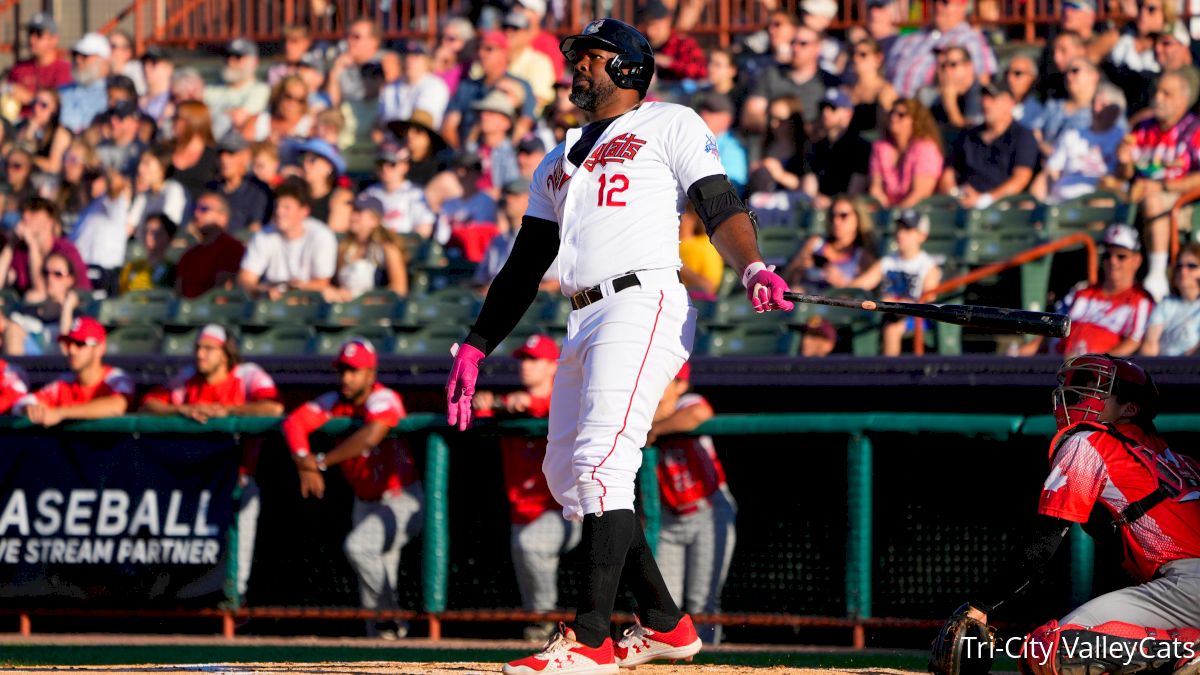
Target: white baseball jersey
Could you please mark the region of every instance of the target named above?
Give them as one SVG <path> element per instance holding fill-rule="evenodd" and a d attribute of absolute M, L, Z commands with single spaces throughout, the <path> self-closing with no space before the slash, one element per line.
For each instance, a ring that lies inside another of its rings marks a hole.
<path fill-rule="evenodd" d="M 699 179 L 724 174 L 714 136 L 696 112 L 682 105 L 649 101 L 613 120 L 596 142 L 581 166 L 572 165 L 566 154 L 582 134 L 582 128 L 568 130 L 565 140 L 548 153 L 534 173 L 526 215 L 559 223 L 560 246 L 557 265 L 562 292 L 568 296 L 630 271 L 679 268 L 679 217 L 682 212 L 687 189 Z"/>

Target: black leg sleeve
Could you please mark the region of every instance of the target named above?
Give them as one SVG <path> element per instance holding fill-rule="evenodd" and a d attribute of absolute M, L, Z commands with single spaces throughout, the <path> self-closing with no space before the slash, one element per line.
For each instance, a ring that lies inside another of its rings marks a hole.
<path fill-rule="evenodd" d="M 601 515 L 591 514 L 584 516 L 582 540 L 586 585 L 581 594 L 573 626 L 578 641 L 591 647 L 599 647 L 610 634 L 610 624 L 621 575 L 631 543 L 635 540 L 636 514 L 631 510 L 607 511 Z"/>
<path fill-rule="evenodd" d="M 626 558 L 626 578 L 633 592 L 637 605 L 637 613 L 643 625 L 657 632 L 668 632 L 675 628 L 681 618 L 682 614 L 670 594 L 648 544 L 641 521 L 635 517 L 633 539 Z"/>

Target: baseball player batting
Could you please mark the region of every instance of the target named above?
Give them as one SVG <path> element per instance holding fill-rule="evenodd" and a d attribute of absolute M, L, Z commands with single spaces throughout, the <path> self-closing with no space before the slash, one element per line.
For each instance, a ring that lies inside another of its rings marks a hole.
<path fill-rule="evenodd" d="M 634 511 L 635 476 L 642 462 L 641 452 L 662 392 L 688 358 L 694 342 L 695 312 L 679 279 L 678 226 L 685 199 L 691 201 L 724 260 L 739 272 L 756 311 L 791 309 L 785 281 L 762 263 L 751 213 L 737 195 L 722 168 L 714 137 L 694 110 L 674 104 L 643 101 L 654 72 L 654 54 L 646 38 L 627 23 L 600 18 L 559 45 L 574 73 L 570 101 L 589 115 L 590 124 L 570 131 L 535 170 L 528 209 L 511 255 L 491 287 L 476 322 L 455 356 L 447 385 L 448 421 L 464 430 L 469 424 L 480 361 L 510 332 L 535 298 L 539 281 L 555 257 L 562 290 L 572 304 L 550 404 L 548 446 L 542 471 L 566 518 L 583 521 L 584 588 L 571 626 L 561 626 L 538 654 L 504 665 L 504 673 L 519 675 L 544 672 L 602 674 L 655 659 L 688 659 L 702 648 L 691 619 L 672 600 Z M 610 638 L 610 621 L 620 578 L 627 568 L 639 619 L 614 646 Z"/>
<path fill-rule="evenodd" d="M 1200 520 L 1200 463 L 1172 452 L 1153 426 L 1160 396 L 1149 374 L 1134 362 L 1106 355 L 1088 354 L 1069 359 L 1059 371 L 1059 384 L 1053 399 L 1059 431 L 1050 446 L 1050 470 L 1039 499 L 1039 523 L 1023 550 L 1023 559 L 1008 579 L 1002 579 L 982 598 L 1000 602 L 966 604 L 952 617 L 934 643 L 931 670 L 942 675 L 986 673 L 991 663 L 991 650 L 978 647 L 994 638 L 994 630 L 986 626 L 987 614 L 1026 586 L 1050 559 L 1073 523 L 1110 526 L 1122 542 L 1124 568 L 1139 584 L 1094 598 L 1058 621 L 1051 621 L 1026 636 L 1019 657 L 1022 672 L 1037 675 L 1124 675 L 1137 672 L 1195 675 L 1200 672 Z"/>

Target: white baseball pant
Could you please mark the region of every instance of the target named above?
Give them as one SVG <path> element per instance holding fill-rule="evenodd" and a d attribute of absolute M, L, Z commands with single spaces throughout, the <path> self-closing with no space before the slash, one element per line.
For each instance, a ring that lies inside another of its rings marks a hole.
<path fill-rule="evenodd" d="M 423 484 L 416 482 L 405 487 L 399 495 L 385 497 L 377 501 L 366 501 L 356 497 L 352 514 L 353 527 L 344 542 L 344 551 L 358 578 L 362 608 L 370 609 L 398 609 L 396 586 L 402 547 L 423 528 Z"/>
<path fill-rule="evenodd" d="M 559 512 L 550 509 L 528 524 L 513 524 L 511 531 L 511 553 L 523 606 L 526 611 L 552 611 L 558 608 L 557 575 L 561 555 L 574 548 L 580 541 L 582 529 L 578 523 L 563 519 Z"/>
<path fill-rule="evenodd" d="M 726 487 L 722 486 L 697 511 L 683 515 L 677 515 L 668 508 L 663 509 L 655 557 L 671 595 L 680 608 L 691 614 L 715 613 L 720 611 L 721 592 L 727 576 L 736 542 L 736 503 Z M 710 644 L 720 643 L 720 626 L 696 624 L 696 628 L 701 639 Z"/>

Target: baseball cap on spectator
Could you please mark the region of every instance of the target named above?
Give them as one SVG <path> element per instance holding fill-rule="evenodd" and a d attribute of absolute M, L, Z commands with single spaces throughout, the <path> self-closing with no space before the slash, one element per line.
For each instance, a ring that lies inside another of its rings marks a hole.
<path fill-rule="evenodd" d="M 393 144 L 383 144 L 377 154 L 377 161 L 389 163 L 406 162 L 411 160 L 411 154 L 406 146 Z"/>
<path fill-rule="evenodd" d="M 143 63 L 148 62 L 160 62 L 168 59 L 166 52 L 162 48 L 157 45 L 149 45 L 143 52 L 140 59 Z"/>
<path fill-rule="evenodd" d="M 647 21 L 665 18 L 672 16 L 671 10 L 663 3 L 658 0 L 651 0 L 643 9 L 641 13 L 641 21 Z"/>
<path fill-rule="evenodd" d="M 72 47 L 72 52 L 78 54 L 86 56 L 98 56 L 104 59 L 111 59 L 111 49 L 108 39 L 96 32 L 88 32 Z"/>
<path fill-rule="evenodd" d="M 874 8 L 885 7 L 891 4 L 895 0 L 866 0 L 866 8 Z"/>
<path fill-rule="evenodd" d="M 524 30 L 530 27 L 531 23 L 529 17 L 525 14 L 519 11 L 509 11 L 503 18 L 501 26 L 505 28 L 512 28 Z"/>
<path fill-rule="evenodd" d="M 425 42 L 417 40 L 409 40 L 402 44 L 399 51 L 403 55 L 416 55 L 431 56 L 432 52 L 428 45 Z"/>
<path fill-rule="evenodd" d="M 482 160 L 478 154 L 471 152 L 463 152 L 453 159 L 452 168 L 459 169 L 482 171 Z"/>
<path fill-rule="evenodd" d="M 1158 33 L 1159 36 L 1166 36 L 1174 39 L 1185 47 L 1190 47 L 1191 39 L 1187 28 L 1181 20 L 1174 20 L 1164 25 L 1163 30 Z"/>
<path fill-rule="evenodd" d="M 559 356 L 559 350 L 553 339 L 545 335 L 532 335 L 525 342 L 525 343 L 512 352 L 512 357 L 520 359 L 528 358 L 533 359 L 540 359 L 557 360 Z"/>
<path fill-rule="evenodd" d="M 516 117 L 516 110 L 507 94 L 499 90 L 494 89 L 481 99 L 472 104 L 472 109 L 482 112 L 487 111 L 499 113 L 507 116 L 510 120 Z"/>
<path fill-rule="evenodd" d="M 256 43 L 246 38 L 237 38 L 226 44 L 222 51 L 222 55 L 227 57 L 232 56 L 242 57 L 247 56 L 259 56 L 259 49 Z"/>
<path fill-rule="evenodd" d="M 930 230 L 930 221 L 928 216 L 920 211 L 910 208 L 903 211 L 896 217 L 895 224 L 897 228 L 916 229 L 927 234 Z"/>
<path fill-rule="evenodd" d="M 57 23 L 50 14 L 43 12 L 37 12 L 24 27 L 28 30 L 40 32 L 44 34 L 56 34 L 59 32 Z"/>
<path fill-rule="evenodd" d="M 356 211 L 369 211 L 377 214 L 382 217 L 386 210 L 382 202 L 379 198 L 369 194 L 362 193 L 357 196 L 352 207 Z"/>
<path fill-rule="evenodd" d="M 826 319 L 820 316 L 813 316 L 808 319 L 803 330 L 803 334 L 819 337 L 836 342 L 837 332 L 836 328 Z"/>
<path fill-rule="evenodd" d="M 527 136 L 518 143 L 516 149 L 518 153 L 526 153 L 545 152 L 545 145 L 540 138 L 533 136 Z"/>
<path fill-rule="evenodd" d="M 341 346 L 338 355 L 333 364 L 335 368 L 346 367 L 357 370 L 366 369 L 373 369 L 377 367 L 377 357 L 375 348 L 368 339 L 355 337 L 348 340 Z"/>
<path fill-rule="evenodd" d="M 517 0 L 517 4 L 525 8 L 534 12 L 539 18 L 544 17 L 547 11 L 547 5 L 545 0 Z"/>
<path fill-rule="evenodd" d="M 219 141 L 217 147 L 218 152 L 225 153 L 235 153 L 249 148 L 249 143 L 242 134 L 233 130 L 229 130 Z"/>
<path fill-rule="evenodd" d="M 707 92 L 700 97 L 695 109 L 702 112 L 713 112 L 735 114 L 735 108 L 733 103 L 729 96 L 715 92 Z"/>
<path fill-rule="evenodd" d="M 225 328 L 218 324 L 207 324 L 197 333 L 196 342 L 198 344 L 203 340 L 207 340 L 215 343 L 220 346 L 224 347 L 229 339 L 229 335 Z"/>
<path fill-rule="evenodd" d="M 1096 13 L 1096 5 L 1094 0 L 1066 0 L 1063 4 L 1064 8 L 1069 8 Z"/>
<path fill-rule="evenodd" d="M 673 379 L 688 382 L 690 381 L 690 373 L 691 369 L 690 365 L 690 361 L 685 361 Z"/>
<path fill-rule="evenodd" d="M 832 88 L 827 90 L 820 104 L 820 107 L 831 107 L 837 109 L 852 109 L 854 105 L 849 96 L 845 91 L 839 88 Z"/>
<path fill-rule="evenodd" d="M 835 0 L 804 0 L 801 4 L 801 10 L 803 14 L 816 16 L 828 19 L 832 19 L 836 16 L 838 7 Z"/>
<path fill-rule="evenodd" d="M 107 111 L 110 118 L 126 118 L 139 115 L 139 109 L 137 104 L 131 100 L 119 100 Z"/>
<path fill-rule="evenodd" d="M 1007 83 L 1006 78 L 996 78 L 981 87 L 983 95 L 992 97 L 1007 96 L 1013 97 L 1013 94 Z"/>
<path fill-rule="evenodd" d="M 71 342 L 86 345 L 97 345 L 106 341 L 106 330 L 96 319 L 86 316 L 78 316 L 73 321 L 68 332 L 61 334 L 58 339 L 59 342 Z"/>
<path fill-rule="evenodd" d="M 132 79 L 125 75 L 119 74 L 115 74 L 109 76 L 106 80 L 106 90 L 118 90 L 124 92 L 130 99 L 137 100 L 137 95 L 136 86 Z"/>
<path fill-rule="evenodd" d="M 509 42 L 507 37 L 502 31 L 494 30 L 488 30 L 481 33 L 479 37 L 479 42 L 480 46 L 491 45 L 497 46 L 503 49 L 509 49 Z"/>
<path fill-rule="evenodd" d="M 317 138 L 311 138 L 299 144 L 296 148 L 297 152 L 302 155 L 306 153 L 310 153 L 320 157 L 330 162 L 339 176 L 346 173 L 347 165 L 340 152 L 337 148 L 325 140 Z"/>
<path fill-rule="evenodd" d="M 503 194 L 510 194 L 515 195 L 528 193 L 531 187 L 531 180 L 521 177 L 509 181 L 503 185 L 502 190 Z"/>
<path fill-rule="evenodd" d="M 1140 238 L 1137 232 L 1133 227 L 1122 224 L 1112 224 L 1105 231 L 1103 239 L 1103 244 L 1107 247 L 1121 247 L 1136 252 L 1141 252 L 1141 243 Z"/>

